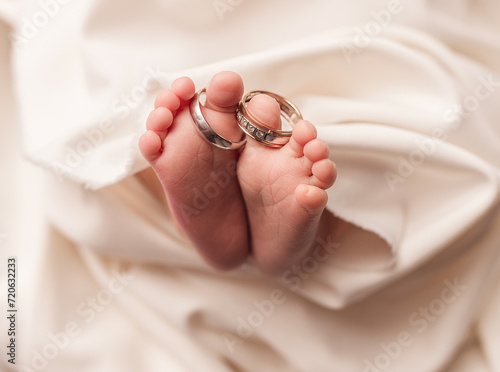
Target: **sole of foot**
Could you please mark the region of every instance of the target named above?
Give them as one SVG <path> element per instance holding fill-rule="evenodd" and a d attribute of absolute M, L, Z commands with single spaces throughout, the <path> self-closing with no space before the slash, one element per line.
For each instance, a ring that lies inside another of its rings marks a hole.
<path fill-rule="evenodd" d="M 167 201 L 181 229 L 208 263 L 216 269 L 225 270 L 232 269 L 240 265 L 247 259 L 249 252 L 247 219 L 243 200 L 236 173 L 237 163 L 239 156 L 239 151 L 225 151 L 214 147 L 204 139 L 195 127 L 188 106 L 195 93 L 195 86 L 191 79 L 184 77 L 175 81 L 169 89 L 162 92 L 157 96 L 154 109 L 147 118 L 146 129 L 139 142 L 139 147 L 143 156 L 150 164 L 163 187 Z M 202 112 L 207 121 L 217 133 L 232 141 L 238 141 L 242 134 L 235 120 L 234 112 L 243 92 L 243 84 L 239 75 L 231 72 L 221 72 L 213 77 L 207 87 L 206 100 Z"/>
<path fill-rule="evenodd" d="M 301 120 L 294 126 L 290 141 L 281 148 L 268 147 L 254 140 L 249 139 L 240 157 L 238 164 L 239 181 L 246 206 L 251 235 L 253 259 L 257 267 L 266 274 L 278 275 L 288 269 L 306 255 L 314 244 L 320 221 L 328 199 L 326 190 L 334 184 L 336 177 L 336 166 L 329 158 L 329 149 L 326 143 L 318 139 L 316 129 L 309 121 Z M 279 104 L 269 96 L 263 94 L 255 96 L 248 104 L 247 110 L 255 119 L 273 129 L 279 129 L 281 125 Z"/>

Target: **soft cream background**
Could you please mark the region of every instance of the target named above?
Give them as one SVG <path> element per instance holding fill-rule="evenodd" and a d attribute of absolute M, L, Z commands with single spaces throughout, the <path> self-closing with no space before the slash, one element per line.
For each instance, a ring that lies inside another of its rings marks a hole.
<path fill-rule="evenodd" d="M 77 324 L 79 333 L 42 369 L 52 371 L 363 371 L 365 358 L 372 361 L 383 351 L 379 344 L 395 341 L 402 331 L 414 332 L 415 342 L 390 363 L 389 371 L 499 371 L 500 297 L 497 284 L 500 223 L 497 216 L 499 153 L 498 92 L 483 103 L 396 194 L 388 193 L 380 176 L 395 156 L 407 156 L 417 138 L 423 138 L 442 125 L 442 111 L 474 90 L 479 75 L 493 73 L 499 79 L 498 41 L 500 8 L 495 1 L 407 1 L 387 31 L 347 64 L 335 43 L 370 20 L 370 8 L 362 1 L 244 1 L 220 21 L 211 1 L 124 2 L 112 1 L 68 2 L 28 45 L 13 52 L 7 41 L 15 22 L 40 10 L 36 2 L 1 1 L 2 26 L 1 94 L 2 166 L 2 256 L 19 256 L 20 329 L 19 358 L 25 367 L 33 363 L 33 356 L 51 344 L 51 337 Z M 393 247 L 391 266 L 369 266 L 378 256 L 368 240 L 350 241 L 295 292 L 279 281 L 261 277 L 249 267 L 222 276 L 209 270 L 170 224 L 170 218 L 132 174 L 145 166 L 134 145 L 158 86 L 124 117 L 109 109 L 115 99 L 142 83 L 149 67 L 161 69 L 160 84 L 166 86 L 174 78 L 187 72 L 202 86 L 219 69 L 233 69 L 243 74 L 248 88 L 268 88 L 296 98 L 305 115 L 318 125 L 320 134 L 330 143 L 342 173 L 336 188 L 330 192 L 330 210 L 385 238 Z M 252 301 L 264 301 L 275 288 L 285 291 L 288 300 L 232 354 L 222 341 L 222 334 L 236 331 L 236 319 L 255 310 Z M 439 297 L 445 281 L 457 277 L 468 289 L 417 337 L 407 317 Z M 115 124 L 115 130 L 76 167 L 53 173 L 54 164 L 65 164 L 65 145 L 75 146 L 83 139 L 82 130 L 96 129 L 105 118 Z M 118 271 L 133 278 L 94 318 L 87 318 L 87 299 L 98 296 Z M 24 126 L 24 154 L 50 171 L 46 174 L 25 161 L 21 147 L 20 117 Z M 71 178 L 99 190 L 89 191 L 65 178 Z M 381 10 L 388 3 L 376 0 L 370 7 Z"/>

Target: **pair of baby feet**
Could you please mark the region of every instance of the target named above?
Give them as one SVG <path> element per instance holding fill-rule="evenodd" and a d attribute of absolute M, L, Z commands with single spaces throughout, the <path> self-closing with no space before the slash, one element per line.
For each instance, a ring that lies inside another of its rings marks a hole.
<path fill-rule="evenodd" d="M 295 125 L 290 141 L 282 148 L 270 148 L 249 138 L 242 151 L 223 151 L 205 141 L 195 127 L 189 111 L 189 103 L 196 91 L 192 79 L 185 77 L 175 81 L 169 89 L 160 93 L 155 99 L 155 108 L 147 118 L 147 130 L 140 139 L 139 146 L 144 157 L 151 165 L 163 188 L 168 204 L 181 228 L 207 262 L 215 268 L 223 270 L 235 268 L 251 257 L 254 265 L 267 274 L 280 274 L 306 255 L 314 244 L 327 199 L 326 189 L 332 186 L 336 177 L 335 165 L 329 158 L 329 147 L 318 138 L 315 127 L 304 119 Z M 205 104 L 202 108 L 203 115 L 217 133 L 234 142 L 241 140 L 242 133 L 236 122 L 235 115 L 236 108 L 243 95 L 243 81 L 237 73 L 221 72 L 213 77 L 207 87 Z M 255 118 L 270 128 L 279 129 L 281 124 L 279 104 L 268 95 L 257 95 L 248 103 L 247 110 Z"/>

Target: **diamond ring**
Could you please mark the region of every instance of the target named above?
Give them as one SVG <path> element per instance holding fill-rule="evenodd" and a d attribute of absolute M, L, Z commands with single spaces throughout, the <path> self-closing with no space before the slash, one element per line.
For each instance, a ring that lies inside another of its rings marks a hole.
<path fill-rule="evenodd" d="M 259 91 L 251 91 L 244 96 L 238 105 L 236 116 L 237 121 L 241 129 L 251 138 L 267 146 L 274 147 L 282 147 L 288 142 L 293 132 L 291 131 L 272 129 L 255 119 L 247 110 L 247 104 L 252 98 L 259 94 L 265 94 L 270 96 L 276 100 L 280 106 L 280 111 L 281 117 L 285 118 L 290 124 L 293 127 L 298 121 L 302 120 L 302 116 L 299 110 L 292 102 L 277 94 L 266 91 L 257 90 Z"/>

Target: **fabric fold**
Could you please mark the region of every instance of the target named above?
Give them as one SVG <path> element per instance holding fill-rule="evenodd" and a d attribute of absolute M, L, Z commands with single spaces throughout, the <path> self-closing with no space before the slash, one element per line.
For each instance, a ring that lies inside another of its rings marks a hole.
<path fill-rule="evenodd" d="M 157 370 L 159 365 L 175 370 L 250 371 L 254 370 L 371 372 L 390 371 L 423 372 L 448 369 L 454 372 L 470 368 L 498 371 L 497 290 L 500 157 L 500 69 L 497 62 L 498 5 L 461 0 L 452 6 L 444 2 L 376 1 L 369 6 L 362 1 L 304 1 L 234 2 L 225 12 L 206 1 L 121 3 L 116 0 L 77 2 L 57 0 L 48 2 L 22 2 L 14 24 L 14 73 L 22 120 L 25 154 L 32 161 L 49 170 L 47 188 L 49 235 L 39 266 L 39 290 L 32 303 L 44 321 L 30 333 L 32 350 L 42 353 L 50 334 L 60 334 L 67 321 L 76 319 L 82 331 L 51 363 L 51 371 Z M 318 249 L 276 278 L 265 277 L 249 263 L 227 274 L 210 269 L 176 227 L 172 217 L 137 174 L 149 167 L 136 146 L 156 94 L 182 75 L 190 76 L 201 89 L 220 70 L 232 70 L 242 75 L 246 90 L 270 90 L 291 99 L 318 129 L 318 137 L 327 142 L 338 169 L 338 181 L 328 192 L 328 211 L 345 222 L 325 240 L 317 240 Z M 95 319 L 86 323 L 87 297 L 106 299 L 106 289 L 118 272 L 135 276 L 123 292 L 114 296 Z M 112 345 L 109 357 L 102 352 L 103 345 Z M 35 363 L 28 351 L 25 362 Z"/>

